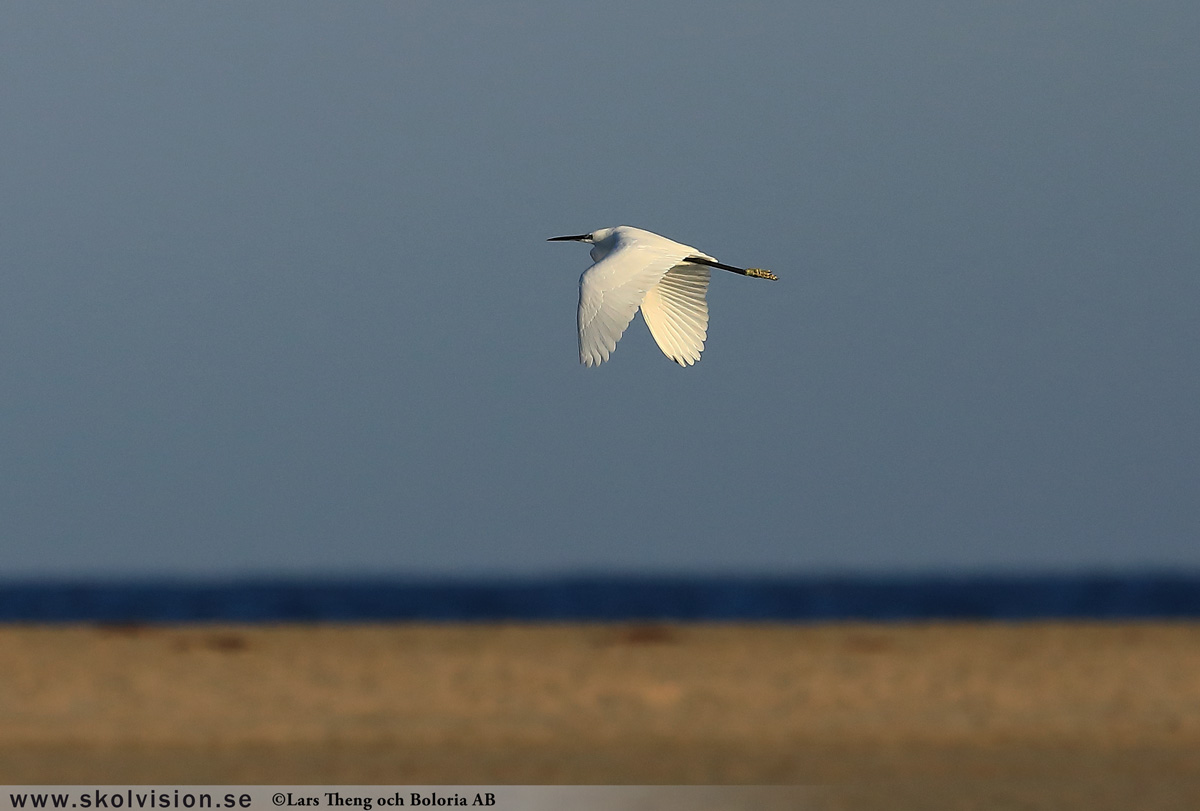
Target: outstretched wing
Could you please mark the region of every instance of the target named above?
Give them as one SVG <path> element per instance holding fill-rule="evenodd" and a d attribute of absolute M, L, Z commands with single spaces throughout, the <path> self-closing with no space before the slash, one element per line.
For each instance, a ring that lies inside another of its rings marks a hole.
<path fill-rule="evenodd" d="M 669 358 L 682 366 L 689 366 L 699 360 L 707 336 L 708 312 L 706 293 L 710 278 L 710 269 L 704 266 L 690 263 L 682 263 L 671 268 L 654 287 L 647 291 L 641 303 L 642 315 L 660 349 Z"/>
<path fill-rule="evenodd" d="M 624 243 L 594 264 L 581 276 L 578 317 L 580 361 L 586 366 L 598 365 L 608 359 L 646 295 L 682 257 L 669 255 L 631 243 Z"/>

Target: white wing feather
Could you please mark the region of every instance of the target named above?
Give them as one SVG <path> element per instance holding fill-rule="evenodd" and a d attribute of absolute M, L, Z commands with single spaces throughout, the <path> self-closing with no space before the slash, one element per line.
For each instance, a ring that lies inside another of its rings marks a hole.
<path fill-rule="evenodd" d="M 689 366 L 699 360 L 707 336 L 708 312 L 706 291 L 710 278 L 710 268 L 690 263 L 684 263 L 672 267 L 653 288 L 647 291 L 641 303 L 642 315 L 657 344 L 666 356 L 682 366 Z"/>
<path fill-rule="evenodd" d="M 582 274 L 580 281 L 580 294 L 578 316 L 580 361 L 586 366 L 595 366 L 607 360 L 647 294 L 682 257 L 678 255 L 640 246 L 634 241 L 624 241 Z"/>

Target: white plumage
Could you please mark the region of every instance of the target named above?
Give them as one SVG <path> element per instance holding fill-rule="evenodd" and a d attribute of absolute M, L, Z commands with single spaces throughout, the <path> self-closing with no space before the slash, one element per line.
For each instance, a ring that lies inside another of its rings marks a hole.
<path fill-rule="evenodd" d="M 712 267 L 763 278 L 774 279 L 774 275 L 758 269 L 742 269 L 722 264 L 693 247 L 679 243 L 645 230 L 627 226 L 598 229 L 591 234 L 553 238 L 549 241 L 579 241 L 592 243 L 591 257 L 595 263 L 581 275 L 578 317 L 580 362 L 592 367 L 607 360 L 639 307 L 655 341 L 666 356 L 682 366 L 689 366 L 699 360 L 707 337 L 708 313 L 706 294 Z"/>

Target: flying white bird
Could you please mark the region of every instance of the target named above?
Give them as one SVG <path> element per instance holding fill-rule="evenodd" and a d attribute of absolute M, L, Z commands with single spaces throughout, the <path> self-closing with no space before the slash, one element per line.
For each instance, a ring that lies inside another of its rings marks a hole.
<path fill-rule="evenodd" d="M 593 244 L 590 254 L 594 264 L 581 275 L 578 317 L 580 362 L 589 367 L 607 361 L 639 307 L 650 331 L 663 354 L 683 367 L 698 362 L 707 336 L 708 314 L 706 292 L 712 267 L 756 278 L 775 280 L 779 277 L 764 269 L 727 266 L 697 249 L 636 227 L 616 226 L 581 235 L 553 237 L 547 241 L 579 241 Z"/>

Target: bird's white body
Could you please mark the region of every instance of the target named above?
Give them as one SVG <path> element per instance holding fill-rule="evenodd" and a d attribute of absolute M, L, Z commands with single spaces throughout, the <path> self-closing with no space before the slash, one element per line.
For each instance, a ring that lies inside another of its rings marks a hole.
<path fill-rule="evenodd" d="M 755 268 L 745 269 L 724 265 L 697 249 L 636 227 L 621 226 L 600 229 L 584 235 L 553 238 L 549 241 L 579 241 L 593 244 L 590 254 L 594 264 L 581 275 L 578 319 L 580 360 L 586 367 L 606 362 L 639 307 L 651 333 L 664 355 L 682 366 L 690 366 L 699 360 L 707 337 L 708 313 L 706 294 L 712 268 L 718 268 L 757 278 L 776 279 L 773 273 Z"/>
<path fill-rule="evenodd" d="M 607 360 L 639 307 L 655 341 L 666 356 L 683 366 L 692 365 L 699 359 L 707 337 L 708 311 L 706 293 L 710 278 L 709 267 L 682 261 L 685 257 L 694 256 L 712 259 L 696 249 L 645 230 L 625 226 L 594 231 L 591 257 L 595 263 L 581 275 L 578 317 L 580 361 L 587 366 L 597 365 Z"/>

